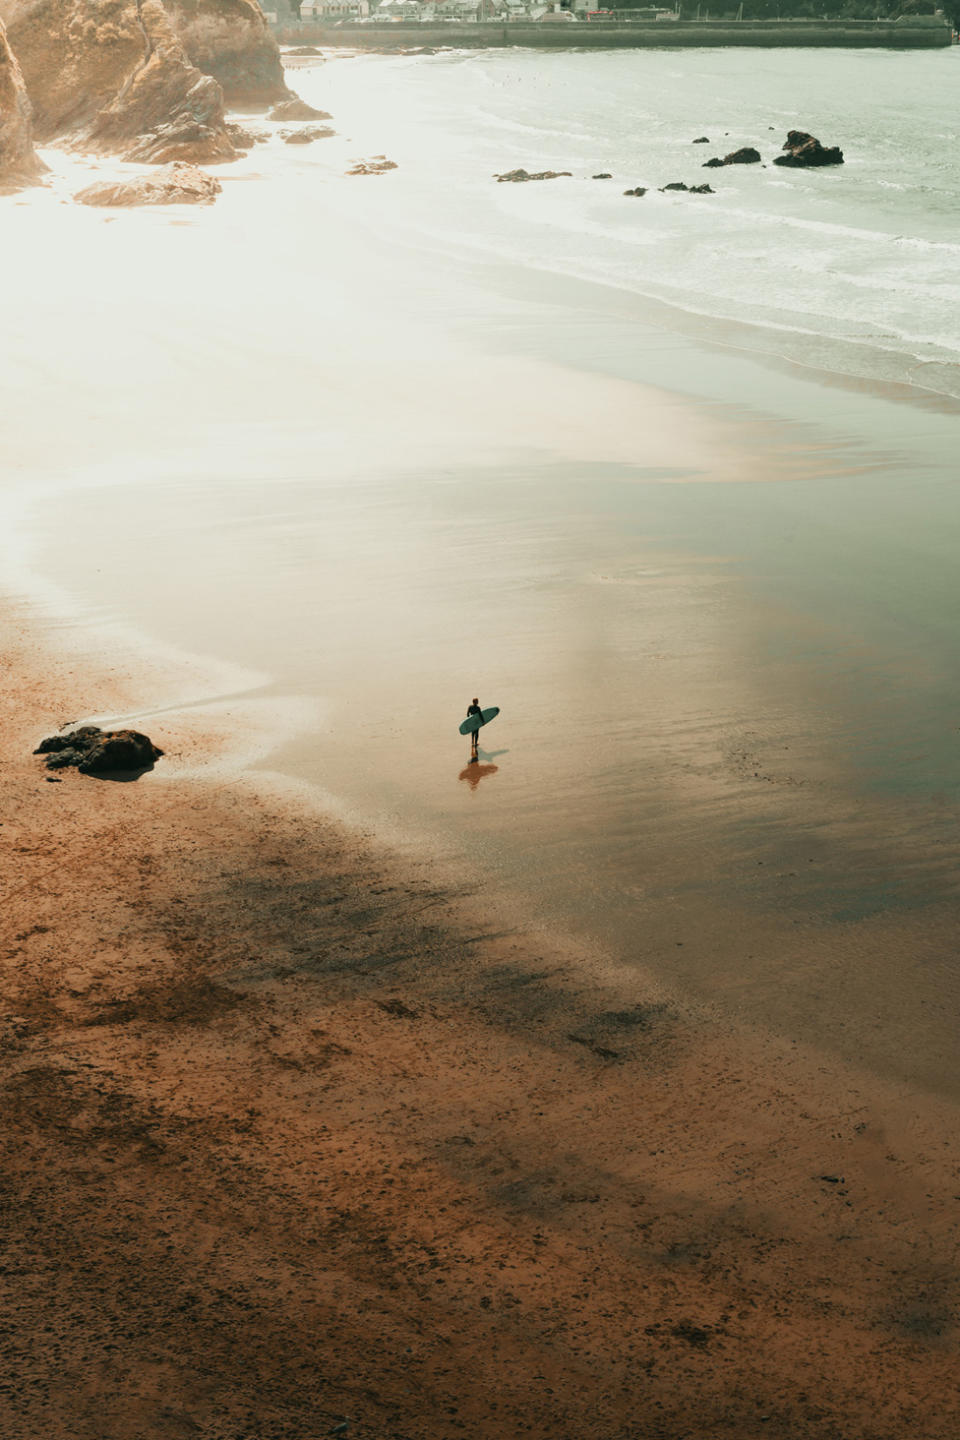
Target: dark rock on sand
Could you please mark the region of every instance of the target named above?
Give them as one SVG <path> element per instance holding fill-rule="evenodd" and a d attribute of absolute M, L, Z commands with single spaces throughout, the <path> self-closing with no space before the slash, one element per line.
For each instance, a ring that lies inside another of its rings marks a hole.
<path fill-rule="evenodd" d="M 528 172 L 524 169 L 520 168 L 494 176 L 499 183 L 507 182 L 518 183 L 529 181 L 545 180 L 571 176 L 573 172 L 556 172 L 552 171 L 534 172 Z"/>
<path fill-rule="evenodd" d="M 286 144 L 309 144 L 319 139 L 332 137 L 336 134 L 335 130 L 329 127 L 313 126 L 290 132 L 283 132 L 283 137 Z"/>
<path fill-rule="evenodd" d="M 80 203 L 95 206 L 123 206 L 181 204 L 211 204 L 222 187 L 215 178 L 187 163 L 173 163 L 153 172 L 122 181 L 97 183 L 76 194 L 75 199 Z"/>
<path fill-rule="evenodd" d="M 760 163 L 761 159 L 759 151 L 752 147 L 743 147 L 733 152 L 731 152 L 722 158 L 714 157 L 704 163 L 704 168 L 714 168 L 723 166 Z"/>
<path fill-rule="evenodd" d="M 122 771 L 140 771 L 151 768 L 164 752 L 142 733 L 132 730 L 102 732 L 97 726 L 84 726 L 65 735 L 57 735 L 44 739 L 33 753 L 47 756 L 47 769 L 57 769 L 75 766 L 82 774 L 101 774 Z"/>
<path fill-rule="evenodd" d="M 694 194 L 712 194 L 716 193 L 708 183 L 705 183 L 689 187 L 689 193 Z"/>
<path fill-rule="evenodd" d="M 647 193 L 647 188 L 645 187 L 638 186 L 633 188 L 625 190 L 623 193 L 625 196 L 642 197 Z"/>
<path fill-rule="evenodd" d="M 672 182 L 660 188 L 661 193 L 671 191 L 687 191 L 689 187 L 683 182 Z"/>
<path fill-rule="evenodd" d="M 844 158 L 842 150 L 838 147 L 824 147 L 818 139 L 805 132 L 790 130 L 782 148 L 786 154 L 775 157 L 774 164 L 781 166 L 814 167 L 843 164 Z"/>
<path fill-rule="evenodd" d="M 316 109 L 297 97 L 293 97 L 274 106 L 266 118 L 272 121 L 297 120 L 308 120 L 313 119 L 328 120 L 333 117 L 327 112 Z"/>
<path fill-rule="evenodd" d="M 710 143 L 709 138 L 704 136 L 702 136 L 693 140 L 691 143 L 698 144 Z"/>
<path fill-rule="evenodd" d="M 590 178 L 597 180 L 605 180 L 613 178 L 611 173 L 603 172 L 594 175 Z"/>

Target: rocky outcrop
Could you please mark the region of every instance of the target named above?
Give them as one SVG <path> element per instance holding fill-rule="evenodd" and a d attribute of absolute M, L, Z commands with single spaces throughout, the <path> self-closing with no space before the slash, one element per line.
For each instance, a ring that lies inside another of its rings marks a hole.
<path fill-rule="evenodd" d="M 805 132 L 790 130 L 782 149 L 788 153 L 775 157 L 774 164 L 781 166 L 814 167 L 843 164 L 844 158 L 842 150 L 838 147 L 824 147 L 818 139 Z"/>
<path fill-rule="evenodd" d="M 660 188 L 661 192 L 686 192 L 692 194 L 713 194 L 715 193 L 710 185 L 706 183 L 690 186 L 683 182 L 672 182 Z"/>
<path fill-rule="evenodd" d="M 523 167 L 494 176 L 499 183 L 507 182 L 514 183 L 552 179 L 571 176 L 572 172 L 556 172 L 552 171 L 534 172 L 528 172 Z"/>
<path fill-rule="evenodd" d="M 33 151 L 31 113 L 21 69 L 10 47 L 2 21 L 0 21 L 0 188 L 14 187 L 35 180 L 44 168 Z"/>
<path fill-rule="evenodd" d="M 102 732 L 97 726 L 84 726 L 65 735 L 57 735 L 44 739 L 33 753 L 45 755 L 48 770 L 75 767 L 84 774 L 109 774 L 119 772 L 141 772 L 151 768 L 164 752 L 140 732 L 129 730 Z"/>
<path fill-rule="evenodd" d="M 166 0 L 166 8 L 191 63 L 220 84 L 227 102 L 243 104 L 265 104 L 285 98 L 289 94 L 284 78 L 279 49 L 257 0 Z"/>
<path fill-rule="evenodd" d="M 595 180 L 607 180 L 613 178 L 612 173 L 606 172 L 601 172 L 593 175 L 591 178 Z"/>
<path fill-rule="evenodd" d="M 633 188 L 628 189 L 623 192 L 624 196 L 641 198 L 647 194 L 647 187 L 638 186 Z"/>
<path fill-rule="evenodd" d="M 161 0 L 14 0 L 7 23 L 9 41 L 20 64 L 33 111 L 36 137 L 41 141 L 64 137 L 94 149 L 123 151 L 144 136 L 159 137 L 166 126 L 161 152 L 169 159 L 178 133 L 184 145 L 195 145 L 197 132 L 211 132 L 221 137 L 224 152 L 229 145 L 224 133 L 223 97 L 219 84 L 190 64 Z"/>
<path fill-rule="evenodd" d="M 311 119 L 328 120 L 333 117 L 327 112 L 316 109 L 295 95 L 273 107 L 266 118 L 273 121 L 300 120 L 307 120 Z"/>
<path fill-rule="evenodd" d="M 194 165 L 223 163 L 237 158 L 238 149 L 229 133 L 230 127 L 219 129 L 203 125 L 188 117 L 181 117 L 167 125 L 163 125 L 141 138 L 122 156 L 126 161 L 153 163 L 162 165 L 178 162 Z"/>
<path fill-rule="evenodd" d="M 743 147 L 733 152 L 729 152 L 724 158 L 714 157 L 704 163 L 704 168 L 714 168 L 723 166 L 760 163 L 762 155 L 753 147 Z"/>
<path fill-rule="evenodd" d="M 211 204 L 223 188 L 216 179 L 191 165 L 183 163 L 174 163 L 128 180 L 97 183 L 77 193 L 74 199 L 83 204 L 100 207 L 183 204 Z"/>

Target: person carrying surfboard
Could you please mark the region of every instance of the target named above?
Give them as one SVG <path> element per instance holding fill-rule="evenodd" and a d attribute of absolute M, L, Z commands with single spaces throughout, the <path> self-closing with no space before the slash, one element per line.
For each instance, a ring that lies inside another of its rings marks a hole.
<path fill-rule="evenodd" d="M 467 709 L 467 717 L 468 721 L 472 716 L 480 716 L 482 724 L 482 711 L 479 705 L 478 697 L 474 697 Z M 471 738 L 471 761 L 478 761 L 478 745 L 479 727 L 472 731 Z"/>
<path fill-rule="evenodd" d="M 462 721 L 459 727 L 460 735 L 471 735 L 471 748 L 470 763 L 478 761 L 478 733 L 480 728 L 489 723 L 500 713 L 499 707 L 490 707 L 485 710 L 481 710 L 478 700 L 475 696 L 468 706 L 466 718 Z"/>

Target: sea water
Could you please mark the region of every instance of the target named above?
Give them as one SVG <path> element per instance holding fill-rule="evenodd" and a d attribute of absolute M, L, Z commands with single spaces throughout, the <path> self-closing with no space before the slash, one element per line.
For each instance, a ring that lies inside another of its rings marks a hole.
<path fill-rule="evenodd" d="M 357 134 L 390 135 L 390 155 L 417 171 L 406 223 L 467 253 L 492 253 L 658 298 L 690 314 L 750 324 L 751 344 L 795 355 L 827 368 L 900 379 L 958 395 L 960 289 L 956 221 L 960 196 L 958 93 L 960 52 L 697 50 L 443 53 L 427 57 L 364 57 L 328 66 L 315 84 Z M 774 166 L 790 129 L 809 131 L 845 152 L 845 165 L 813 171 Z M 572 180 L 490 189 L 489 175 L 515 169 L 573 171 Z M 703 162 L 746 146 L 760 150 L 762 164 L 710 169 Z M 677 181 L 715 186 L 712 198 L 660 193 L 658 188 Z M 649 192 L 632 205 L 622 192 L 638 185 Z"/>

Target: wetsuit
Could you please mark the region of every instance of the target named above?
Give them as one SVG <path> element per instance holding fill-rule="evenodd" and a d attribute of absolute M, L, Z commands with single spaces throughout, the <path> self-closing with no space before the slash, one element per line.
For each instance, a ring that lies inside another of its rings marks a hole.
<path fill-rule="evenodd" d="M 477 704 L 471 703 L 468 707 L 467 714 L 467 718 L 476 715 L 482 717 L 481 707 Z M 479 726 L 478 729 L 472 732 L 471 737 L 471 753 L 476 754 L 478 747 L 478 742 Z"/>

